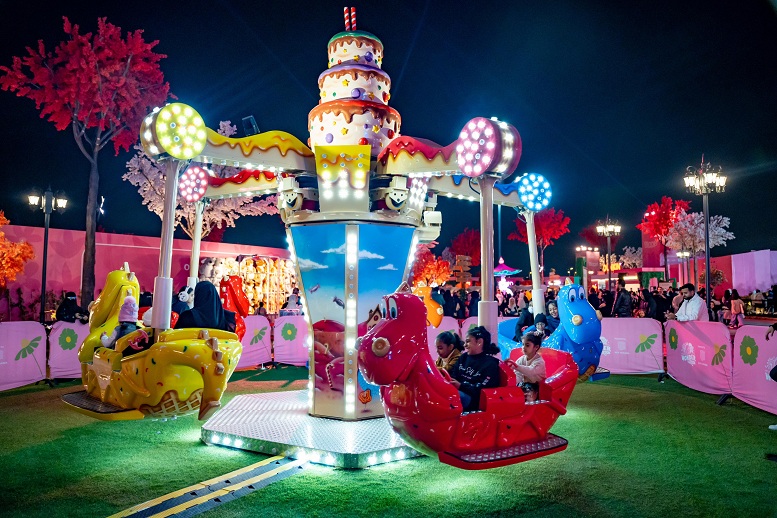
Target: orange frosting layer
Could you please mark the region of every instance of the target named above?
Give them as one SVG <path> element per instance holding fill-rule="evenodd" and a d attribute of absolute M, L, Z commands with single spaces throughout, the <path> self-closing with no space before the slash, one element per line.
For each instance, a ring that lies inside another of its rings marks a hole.
<path fill-rule="evenodd" d="M 316 118 L 322 118 L 324 113 L 333 113 L 336 115 L 342 115 L 351 124 L 354 115 L 359 114 L 363 114 L 367 111 L 371 111 L 376 117 L 385 117 L 388 122 L 395 121 L 398 129 L 401 122 L 401 117 L 396 110 L 386 105 L 364 101 L 351 100 L 343 101 L 340 100 L 336 101 L 330 101 L 320 104 L 311 110 L 309 114 L 309 122 Z"/>

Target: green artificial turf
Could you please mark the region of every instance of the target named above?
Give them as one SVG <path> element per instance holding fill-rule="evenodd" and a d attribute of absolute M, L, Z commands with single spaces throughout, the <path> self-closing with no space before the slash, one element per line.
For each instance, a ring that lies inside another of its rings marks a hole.
<path fill-rule="evenodd" d="M 464 471 L 441 464 L 430 458 L 418 458 L 357 471 L 338 470 L 312 465 L 293 476 L 209 511 L 205 516 L 547 516 L 777 516 L 777 463 L 764 460 L 765 452 L 777 452 L 777 434 L 767 429 L 777 418 L 733 399 L 723 406 L 715 405 L 716 397 L 692 391 L 671 380 L 659 385 L 654 376 L 613 376 L 606 380 L 577 386 L 567 412 L 552 430 L 570 441 L 567 451 L 525 463 L 487 471 Z M 199 422 L 192 416 L 166 421 L 98 422 L 66 409 L 58 397 L 76 388 L 76 384 L 53 389 L 39 386 L 8 391 L 0 396 L 0 435 L 5 443 L 1 456 L 3 490 L 0 494 L 0 514 L 7 516 L 103 516 L 267 458 L 261 455 L 201 444 Z M 289 386 L 284 380 L 304 379 L 304 369 L 283 370 L 237 373 L 224 400 L 239 392 L 257 392 L 280 387 L 299 388 L 302 381 Z"/>

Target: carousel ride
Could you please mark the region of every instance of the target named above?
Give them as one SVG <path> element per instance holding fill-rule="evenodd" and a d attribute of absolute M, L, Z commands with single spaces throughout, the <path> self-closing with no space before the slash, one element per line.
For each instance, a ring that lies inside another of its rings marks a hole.
<path fill-rule="evenodd" d="M 287 132 L 270 131 L 240 138 L 224 137 L 208 127 L 193 107 L 177 102 L 156 109 L 144 119 L 140 133 L 144 152 L 166 168 L 165 197 L 159 275 L 154 279 L 154 305 L 168 308 L 172 298 L 171 255 L 176 195 L 180 190 L 182 202 L 198 203 L 198 218 L 206 200 L 278 193 L 278 204 L 297 269 L 298 285 L 311 334 L 308 389 L 302 394 L 238 395 L 203 426 L 201 437 L 204 442 L 296 457 L 344 467 L 362 467 L 419 454 L 399 439 L 381 416 L 385 414 L 378 387 L 359 371 L 358 338 L 379 319 L 375 309 L 386 295 L 406 279 L 412 266 L 417 243 L 433 241 L 439 234 L 443 216 L 436 208 L 439 196 L 480 202 L 483 268 L 479 321 L 496 336 L 497 308 L 493 291 L 493 204 L 513 207 L 526 218 L 534 285 L 532 289 L 535 311 L 543 312 L 533 215 L 550 204 L 551 184 L 539 174 L 527 174 L 512 180 L 521 155 L 521 140 L 516 128 L 495 118 L 475 117 L 461 129 L 455 141 L 443 147 L 426 139 L 400 135 L 401 117 L 389 104 L 391 80 L 383 68 L 384 45 L 375 35 L 356 29 L 355 9 L 346 18 L 346 30 L 333 36 L 328 43 L 328 68 L 317 78 L 321 101 L 308 113 L 308 145 Z M 193 163 L 235 166 L 243 171 L 230 178 L 206 177 L 189 165 Z M 169 313 L 152 312 L 153 341 L 169 330 Z M 241 312 L 240 286 L 228 285 L 222 293 L 229 308 Z M 196 221 L 190 272 L 198 271 L 201 221 Z M 421 321 L 434 323 L 440 315 L 428 314 L 422 303 L 417 309 Z M 531 425 L 543 435 L 555 418 Z M 531 424 L 537 412 L 512 409 Z M 500 465 L 521 461 L 515 456 L 501 460 Z M 427 293 L 427 309 L 438 313 Z M 482 415 L 465 419 L 472 427 Z M 555 404 L 557 417 L 566 402 Z"/>

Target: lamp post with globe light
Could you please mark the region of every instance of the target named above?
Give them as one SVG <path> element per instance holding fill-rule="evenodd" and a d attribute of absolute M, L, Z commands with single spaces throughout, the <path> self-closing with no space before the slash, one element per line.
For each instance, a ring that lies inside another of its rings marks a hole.
<path fill-rule="evenodd" d="M 44 235 L 42 265 L 42 270 L 40 310 L 39 320 L 41 324 L 45 323 L 45 309 L 46 287 L 47 263 L 48 236 L 50 217 L 53 209 L 63 213 L 66 208 L 68 201 L 64 196 L 55 196 L 50 187 L 41 196 L 36 193 L 28 195 L 28 201 L 31 207 L 35 209 L 39 207 L 44 213 Z"/>
<path fill-rule="evenodd" d="M 611 237 L 619 235 L 621 230 L 621 226 L 611 221 L 608 216 L 605 222 L 597 224 L 596 229 L 598 235 L 606 237 L 607 253 L 606 259 L 608 278 L 608 290 L 612 290 L 611 265 Z"/>
<path fill-rule="evenodd" d="M 703 210 L 705 237 L 705 295 L 708 312 L 709 311 L 711 299 L 710 280 L 710 249 L 709 226 L 709 216 L 708 195 L 713 192 L 725 192 L 727 177 L 722 174 L 722 167 L 718 166 L 714 169 L 709 162 L 704 162 L 704 155 L 702 155 L 701 163 L 697 166 L 687 166 L 684 181 L 687 192 L 693 194 L 702 196 L 703 202 Z"/>

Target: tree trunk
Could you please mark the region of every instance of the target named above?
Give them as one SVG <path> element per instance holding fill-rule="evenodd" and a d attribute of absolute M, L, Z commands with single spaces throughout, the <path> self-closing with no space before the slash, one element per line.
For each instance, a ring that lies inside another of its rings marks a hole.
<path fill-rule="evenodd" d="M 667 248 L 665 244 L 663 246 L 663 254 L 665 269 L 665 279 L 664 279 L 667 283 L 669 280 L 669 276 L 668 257 Z"/>
<path fill-rule="evenodd" d="M 86 227 L 81 292 L 81 306 L 85 308 L 94 300 L 95 282 L 95 243 L 96 221 L 97 203 L 99 188 L 99 173 L 97 161 L 97 152 L 93 152 L 89 177 L 89 184 L 86 208 Z"/>

